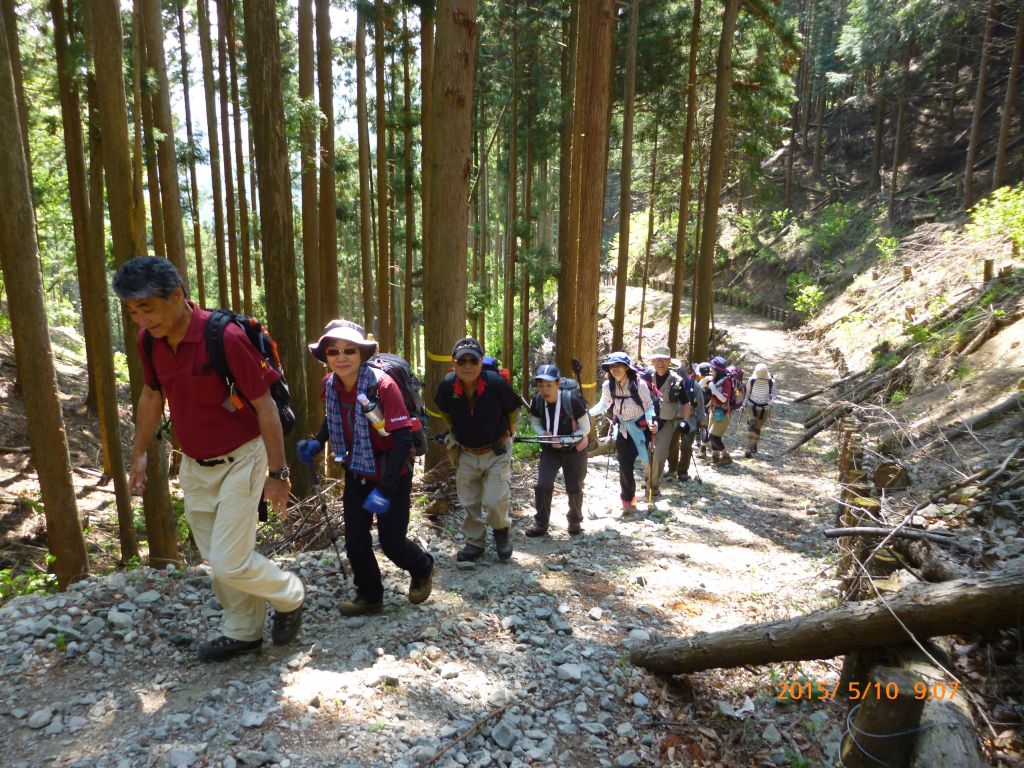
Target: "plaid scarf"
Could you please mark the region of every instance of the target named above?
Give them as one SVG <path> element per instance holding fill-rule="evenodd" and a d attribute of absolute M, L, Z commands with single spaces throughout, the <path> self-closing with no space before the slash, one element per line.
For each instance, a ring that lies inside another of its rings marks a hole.
<path fill-rule="evenodd" d="M 352 426 L 353 443 L 350 455 L 346 445 L 343 423 L 342 407 L 335 386 L 336 374 L 332 373 L 327 382 L 326 389 L 326 407 L 329 436 L 336 457 L 355 473 L 366 476 L 374 476 L 377 472 L 377 462 L 370 436 L 370 424 L 363 415 L 357 401 L 352 410 L 353 418 Z M 365 394 L 373 374 L 365 364 L 360 367 L 356 387 L 357 393 Z"/>

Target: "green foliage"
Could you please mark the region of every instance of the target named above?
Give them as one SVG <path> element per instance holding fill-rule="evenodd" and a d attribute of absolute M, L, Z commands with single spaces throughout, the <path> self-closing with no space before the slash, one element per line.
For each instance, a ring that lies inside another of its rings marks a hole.
<path fill-rule="evenodd" d="M 16 570 L 12 568 L 0 569 L 0 604 L 18 596 L 34 594 L 47 594 L 54 593 L 57 588 L 57 579 L 55 574 L 36 571 Z"/>
<path fill-rule="evenodd" d="M 890 398 L 890 402 L 894 405 L 898 405 L 902 403 L 906 400 L 907 394 L 901 390 L 897 390 L 892 393 Z"/>
<path fill-rule="evenodd" d="M 899 245 L 899 239 L 895 237 L 881 236 L 876 242 L 876 246 L 879 256 L 879 260 L 883 261 L 889 261 L 896 257 Z"/>
<path fill-rule="evenodd" d="M 818 309 L 824 297 L 824 291 L 819 285 L 807 285 L 801 287 L 793 304 L 795 310 L 806 316 L 813 315 Z"/>
<path fill-rule="evenodd" d="M 994 237 L 1009 239 L 1019 249 L 1024 248 L 1024 181 L 1015 187 L 1005 186 L 996 190 L 988 197 L 977 203 L 971 211 L 971 221 L 966 230 L 969 236 L 979 239 Z"/>
<path fill-rule="evenodd" d="M 844 238 L 850 226 L 856 207 L 852 202 L 837 202 L 823 208 L 821 214 L 815 218 L 810 228 L 810 244 L 817 255 L 827 256 L 836 250 L 840 250 L 844 244 Z"/>

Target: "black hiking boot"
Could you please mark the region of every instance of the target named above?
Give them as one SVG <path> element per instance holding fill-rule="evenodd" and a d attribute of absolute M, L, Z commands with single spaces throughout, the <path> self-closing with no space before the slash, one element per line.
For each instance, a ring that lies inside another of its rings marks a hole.
<path fill-rule="evenodd" d="M 510 529 L 507 527 L 502 529 L 495 529 L 493 532 L 496 551 L 499 560 L 504 562 L 511 558 L 513 551 L 513 546 L 510 539 Z"/>
<path fill-rule="evenodd" d="M 467 542 L 457 554 L 456 558 L 457 562 L 473 562 L 477 560 L 484 554 L 485 550 L 483 547 Z"/>
<path fill-rule="evenodd" d="M 408 592 L 408 601 L 412 604 L 419 604 L 424 602 L 430 595 L 432 591 L 432 579 L 436 568 L 436 564 L 433 556 L 428 553 L 430 560 L 430 566 L 426 573 L 418 576 L 411 576 Z"/>
<path fill-rule="evenodd" d="M 272 641 L 275 646 L 286 645 L 296 638 L 301 627 L 302 620 L 303 604 L 301 603 L 296 609 L 288 612 L 275 611 L 272 621 Z"/>
<path fill-rule="evenodd" d="M 263 643 L 262 639 L 247 641 L 239 640 L 225 636 L 220 636 L 212 640 L 200 644 L 197 651 L 198 659 L 203 662 L 217 662 L 224 661 L 244 653 L 259 652 Z"/>

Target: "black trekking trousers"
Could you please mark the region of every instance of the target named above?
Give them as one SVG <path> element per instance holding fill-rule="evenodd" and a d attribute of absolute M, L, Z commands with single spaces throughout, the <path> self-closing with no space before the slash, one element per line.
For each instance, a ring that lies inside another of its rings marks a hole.
<path fill-rule="evenodd" d="M 636 445 L 625 429 L 619 429 L 616 439 L 616 453 L 619 465 L 620 497 L 622 501 L 630 502 L 636 497 L 636 481 L 634 473 L 635 462 L 639 455 Z"/>
<path fill-rule="evenodd" d="M 377 482 L 362 479 L 350 471 L 346 471 L 343 498 L 343 512 L 345 527 L 345 550 L 352 567 L 353 577 L 357 595 L 368 602 L 382 602 L 383 588 L 381 573 L 373 550 L 372 527 L 376 516 L 378 537 L 382 551 L 397 566 L 413 575 L 424 575 L 432 565 L 431 557 L 407 536 L 410 514 L 412 473 L 397 477 L 388 512 L 375 516 L 361 507 Z"/>

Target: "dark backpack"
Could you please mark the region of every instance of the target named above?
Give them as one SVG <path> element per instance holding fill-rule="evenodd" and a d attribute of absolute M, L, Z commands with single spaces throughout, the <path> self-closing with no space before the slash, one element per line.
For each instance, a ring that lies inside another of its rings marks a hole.
<path fill-rule="evenodd" d="M 235 378 L 228 367 L 224 345 L 224 333 L 229 324 L 234 323 L 243 330 L 247 339 L 271 368 L 280 373 L 280 378 L 269 386 L 269 392 L 276 405 L 284 434 L 289 434 L 295 423 L 295 415 L 290 405 L 290 395 L 276 343 L 265 328 L 256 319 L 225 309 L 213 310 L 205 326 L 204 335 L 211 367 L 233 393 Z M 154 337 L 146 330 L 143 337 L 143 350 L 151 361 Z M 251 407 L 251 403 L 240 394 L 236 393 Z"/>
<path fill-rule="evenodd" d="M 732 365 L 727 368 L 727 376 L 731 381 L 733 386 L 733 390 L 729 406 L 729 410 L 735 410 L 742 407 L 746 398 L 747 389 L 744 380 L 744 374 L 742 368 Z"/>
<path fill-rule="evenodd" d="M 425 431 L 426 414 L 422 397 L 423 382 L 414 374 L 410 363 L 404 358 L 396 354 L 386 353 L 377 353 L 367 361 L 367 365 L 375 372 L 386 373 L 397 385 L 402 394 L 404 403 L 410 417 L 413 421 L 412 431 L 415 456 L 423 456 L 427 450 L 427 439 Z M 375 375 L 374 382 L 369 385 L 367 395 L 371 401 L 377 401 L 377 388 L 379 380 Z"/>

